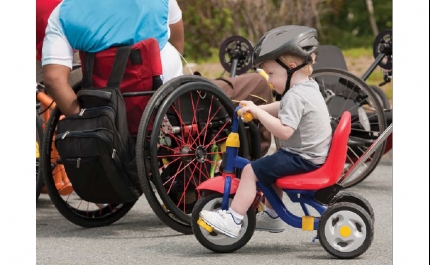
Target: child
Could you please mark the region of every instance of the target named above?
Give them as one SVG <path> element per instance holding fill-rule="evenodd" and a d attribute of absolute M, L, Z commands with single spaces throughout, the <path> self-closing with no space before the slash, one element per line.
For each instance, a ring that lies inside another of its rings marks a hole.
<path fill-rule="evenodd" d="M 253 57 L 254 66 L 263 68 L 269 77 L 269 82 L 278 94 L 282 95 L 281 101 L 257 107 L 252 101 L 240 101 L 245 105 L 243 112 L 249 112 L 265 126 L 280 141 L 280 149 L 274 154 L 253 161 L 243 169 L 239 186 L 236 194 L 228 211 L 210 211 L 204 210 L 199 214 L 205 222 L 216 230 L 236 239 L 241 229 L 241 223 L 247 211 L 253 202 L 256 194 L 256 182 L 258 181 L 267 186 L 273 185 L 277 178 L 313 171 L 318 168 L 325 162 L 330 146 L 332 135 L 329 113 L 316 81 L 309 77 L 312 73 L 312 65 L 315 61 L 315 53 L 318 47 L 317 34 L 315 29 L 303 26 L 290 25 L 276 28 L 269 31 L 261 38 L 255 47 Z M 258 214 L 256 229 L 273 232 L 282 232 L 285 224 L 267 202 L 265 210 Z M 282 190 L 275 187 L 277 193 L 282 200 Z"/>

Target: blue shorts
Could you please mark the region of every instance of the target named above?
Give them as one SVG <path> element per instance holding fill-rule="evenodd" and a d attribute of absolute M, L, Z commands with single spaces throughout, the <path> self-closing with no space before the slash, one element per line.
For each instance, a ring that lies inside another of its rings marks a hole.
<path fill-rule="evenodd" d="M 303 158 L 299 155 L 291 153 L 282 149 L 280 149 L 273 154 L 256 160 L 251 162 L 252 168 L 258 179 L 262 184 L 266 186 L 270 186 L 279 178 L 290 175 L 294 175 L 309 172 L 317 169 L 322 165 L 317 165 Z"/>

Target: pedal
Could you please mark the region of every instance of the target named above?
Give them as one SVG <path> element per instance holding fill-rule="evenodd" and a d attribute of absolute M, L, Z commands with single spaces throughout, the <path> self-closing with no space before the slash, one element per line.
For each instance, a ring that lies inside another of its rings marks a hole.
<path fill-rule="evenodd" d="M 200 216 L 197 222 L 198 225 L 210 233 L 211 233 L 215 230 L 212 227 L 205 223 L 201 217 Z"/>

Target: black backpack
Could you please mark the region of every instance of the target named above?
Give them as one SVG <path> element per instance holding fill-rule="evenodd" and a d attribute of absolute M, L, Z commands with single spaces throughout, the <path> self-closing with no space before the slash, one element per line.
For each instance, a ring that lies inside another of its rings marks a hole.
<path fill-rule="evenodd" d="M 80 113 L 68 116 L 59 121 L 55 143 L 69 179 L 76 193 L 84 200 L 96 203 L 123 203 L 136 201 L 143 193 L 138 176 L 135 157 L 134 143 L 128 131 L 125 103 L 122 95 L 119 89 L 130 53 L 131 46 L 118 47 L 108 82 L 105 88 L 92 88 L 92 76 L 95 54 L 86 52 L 83 74 L 82 88 L 78 91 L 77 96 L 81 109 Z"/>

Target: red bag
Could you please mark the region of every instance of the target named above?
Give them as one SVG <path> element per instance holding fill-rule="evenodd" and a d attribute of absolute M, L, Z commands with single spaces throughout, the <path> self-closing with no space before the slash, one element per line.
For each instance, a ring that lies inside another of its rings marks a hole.
<path fill-rule="evenodd" d="M 133 45 L 128 60 L 122 81 L 120 85 L 120 90 L 122 93 L 129 92 L 135 92 L 156 90 L 161 84 L 161 79 L 158 77 L 162 75 L 162 67 L 158 42 L 155 38 L 148 38 Z M 96 88 L 106 87 L 114 62 L 117 47 L 113 47 L 96 53 L 95 58 L 92 76 L 92 86 Z M 138 130 L 142 114 L 151 96 L 142 96 L 124 97 L 129 133 L 132 135 L 137 135 Z M 81 62 L 85 62 L 85 53 L 80 51 L 80 56 Z M 85 71 L 83 63 L 82 65 L 82 71 Z"/>

